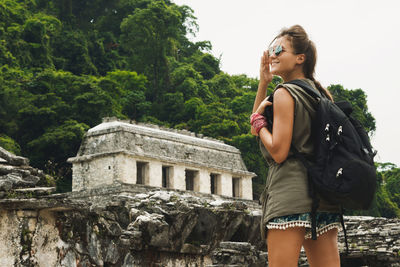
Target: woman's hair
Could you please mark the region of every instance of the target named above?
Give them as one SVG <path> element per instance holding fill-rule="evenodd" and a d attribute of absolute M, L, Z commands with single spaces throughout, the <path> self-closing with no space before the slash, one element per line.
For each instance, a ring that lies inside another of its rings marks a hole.
<path fill-rule="evenodd" d="M 295 54 L 305 54 L 305 60 L 303 64 L 303 72 L 305 77 L 313 81 L 319 91 L 321 92 L 333 101 L 332 95 L 330 93 L 327 89 L 323 88 L 321 84 L 314 79 L 316 61 L 317 59 L 317 53 L 315 45 L 309 38 L 302 26 L 298 25 L 294 25 L 293 27 L 287 28 L 282 29 L 280 33 L 274 38 L 273 42 L 278 38 L 285 37 L 290 41 Z"/>

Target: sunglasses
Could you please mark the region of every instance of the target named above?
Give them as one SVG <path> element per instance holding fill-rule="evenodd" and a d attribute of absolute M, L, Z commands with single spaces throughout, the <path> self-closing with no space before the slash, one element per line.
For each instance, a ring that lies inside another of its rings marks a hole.
<path fill-rule="evenodd" d="M 269 56 L 272 56 L 273 54 L 277 57 L 283 52 L 286 50 L 283 50 L 282 46 L 280 45 L 275 46 L 277 47 L 269 47 L 268 52 L 269 50 Z"/>

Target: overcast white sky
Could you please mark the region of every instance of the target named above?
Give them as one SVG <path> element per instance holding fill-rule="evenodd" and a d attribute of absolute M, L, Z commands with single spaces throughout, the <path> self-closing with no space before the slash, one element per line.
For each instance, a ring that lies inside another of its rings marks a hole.
<path fill-rule="evenodd" d="M 400 6 L 399 0 L 382 0 L 378 1 L 364 0 L 273 0 L 172 0 L 179 5 L 187 5 L 193 9 L 199 26 L 199 31 L 194 40 L 210 40 L 213 47 L 212 52 L 216 57 L 221 56 L 221 69 L 229 74 L 246 74 L 250 77 L 259 77 L 259 62 L 262 52 L 281 29 L 296 24 L 302 25 L 316 44 L 318 53 L 318 60 L 316 70 L 316 78 L 325 86 L 332 84 L 342 84 L 347 90 L 360 88 L 366 92 L 369 110 L 375 118 L 377 129 L 372 142 L 379 155 L 374 159 L 380 162 L 391 162 L 400 166 Z"/>

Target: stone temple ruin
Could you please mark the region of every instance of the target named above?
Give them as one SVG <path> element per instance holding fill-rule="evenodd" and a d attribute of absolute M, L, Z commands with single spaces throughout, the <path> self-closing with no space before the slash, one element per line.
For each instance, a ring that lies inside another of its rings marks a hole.
<path fill-rule="evenodd" d="M 103 123 L 89 130 L 86 134 L 76 157 L 71 158 L 67 161 L 73 164 L 73 180 L 72 191 L 79 191 L 118 183 L 131 184 L 142 184 L 151 186 L 193 191 L 246 199 L 252 199 L 252 178 L 255 174 L 247 171 L 239 150 L 220 141 L 204 137 L 184 130 L 182 131 L 160 128 L 154 125 L 136 124 L 106 118 Z"/>

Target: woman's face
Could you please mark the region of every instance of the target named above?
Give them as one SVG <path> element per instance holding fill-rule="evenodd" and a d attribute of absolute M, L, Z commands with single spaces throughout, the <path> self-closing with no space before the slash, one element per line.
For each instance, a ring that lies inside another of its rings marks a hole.
<path fill-rule="evenodd" d="M 285 37 L 281 37 L 276 40 L 272 46 L 274 53 L 269 52 L 270 62 L 270 71 L 273 75 L 277 75 L 282 77 L 282 78 L 291 76 L 291 74 L 295 69 L 298 64 L 297 57 L 299 55 L 294 54 L 293 49 L 289 40 Z M 277 52 L 280 55 L 276 55 Z M 282 51 L 279 53 L 280 49 Z"/>

